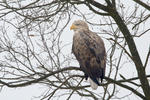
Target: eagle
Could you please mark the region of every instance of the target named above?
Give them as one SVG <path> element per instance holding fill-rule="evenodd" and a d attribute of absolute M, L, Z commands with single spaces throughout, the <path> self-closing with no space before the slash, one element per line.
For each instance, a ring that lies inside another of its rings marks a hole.
<path fill-rule="evenodd" d="M 105 74 L 106 60 L 106 53 L 104 43 L 100 36 L 96 33 L 89 30 L 88 24 L 85 21 L 81 20 L 75 20 L 69 29 L 74 31 L 73 40 L 72 48 L 72 52 L 75 56 L 77 60 L 79 63 L 81 69 L 84 73 L 84 76 L 86 80 L 89 79 L 90 84 L 92 88 L 92 89 L 96 90 L 100 84 L 99 81 L 101 78 L 101 83 L 104 78 Z"/>

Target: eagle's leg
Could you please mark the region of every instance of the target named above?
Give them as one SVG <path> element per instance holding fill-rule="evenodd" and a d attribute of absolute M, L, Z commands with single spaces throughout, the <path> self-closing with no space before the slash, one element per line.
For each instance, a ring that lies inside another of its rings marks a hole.
<path fill-rule="evenodd" d="M 88 78 L 88 76 L 85 72 L 84 74 L 85 80 L 89 79 Z"/>
<path fill-rule="evenodd" d="M 103 82 L 104 76 L 104 72 L 105 74 L 104 69 L 100 69 L 102 70 L 102 75 L 100 76 L 101 80 L 101 84 Z"/>

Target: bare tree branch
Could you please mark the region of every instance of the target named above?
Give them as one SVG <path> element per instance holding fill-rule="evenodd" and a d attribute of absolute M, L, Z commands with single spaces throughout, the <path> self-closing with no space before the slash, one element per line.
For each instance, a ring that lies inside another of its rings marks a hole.
<path fill-rule="evenodd" d="M 140 0 L 132 0 L 137 3 L 143 7 L 148 10 L 150 10 L 150 6 Z"/>

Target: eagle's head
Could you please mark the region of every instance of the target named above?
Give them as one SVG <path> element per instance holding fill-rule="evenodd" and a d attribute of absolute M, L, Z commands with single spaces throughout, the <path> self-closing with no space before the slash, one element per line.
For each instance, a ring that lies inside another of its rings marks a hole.
<path fill-rule="evenodd" d="M 76 20 L 76 22 L 75 20 L 70 28 L 70 30 L 75 30 L 73 31 L 82 30 L 89 30 L 89 28 L 86 22 L 82 20 Z"/>

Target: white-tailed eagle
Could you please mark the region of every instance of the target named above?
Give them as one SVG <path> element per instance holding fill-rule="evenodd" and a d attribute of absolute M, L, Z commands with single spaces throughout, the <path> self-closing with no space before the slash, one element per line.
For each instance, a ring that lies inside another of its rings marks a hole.
<path fill-rule="evenodd" d="M 85 79 L 87 80 L 89 76 L 89 79 L 92 89 L 97 89 L 98 85 L 100 85 L 99 80 L 100 79 L 101 79 L 101 83 L 103 79 L 105 74 L 106 60 L 106 54 L 103 40 L 95 33 L 89 30 L 87 23 L 81 20 L 77 20 L 76 22 L 75 20 L 70 28 L 70 29 L 74 31 L 73 41 L 72 50 L 72 51 L 79 63 L 81 68 L 85 75 Z"/>

